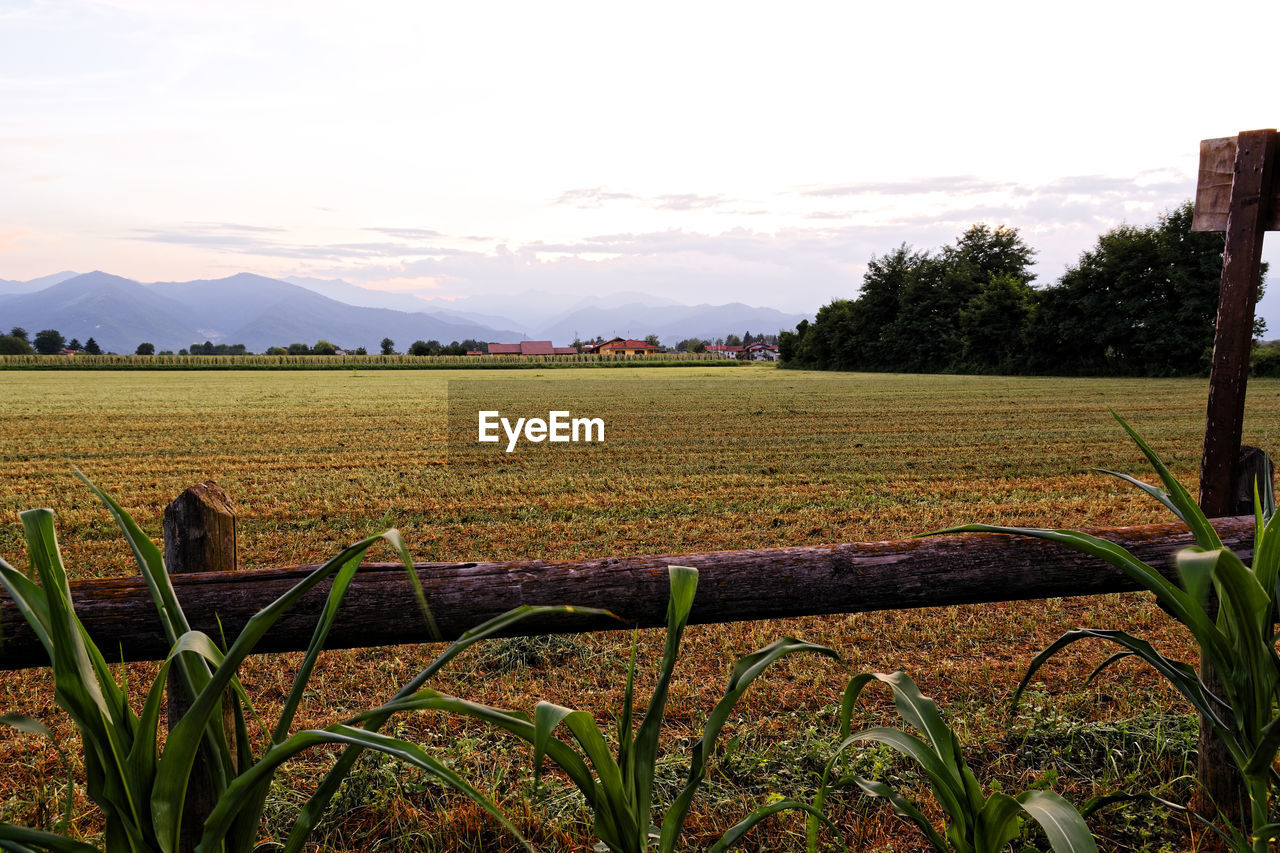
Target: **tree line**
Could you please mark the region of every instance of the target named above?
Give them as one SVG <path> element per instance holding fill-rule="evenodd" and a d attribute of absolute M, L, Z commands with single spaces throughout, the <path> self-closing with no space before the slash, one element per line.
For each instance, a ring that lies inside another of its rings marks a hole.
<path fill-rule="evenodd" d="M 932 253 L 903 246 L 869 262 L 860 294 L 855 299 L 838 299 L 820 308 L 815 319 L 779 336 L 779 357 L 786 365 L 845 370 L 1069 374 L 1082 375 L 1182 375 L 1205 371 L 1211 357 L 1222 263 L 1223 234 L 1191 231 L 1192 205 L 1188 202 L 1162 215 L 1153 226 L 1124 225 L 1106 232 L 1059 280 L 1043 288 L 1032 287 L 1034 252 L 1014 228 L 974 225 L 952 244 Z"/>
<path fill-rule="evenodd" d="M 42 330 L 36 333 L 33 340 L 25 327 L 13 326 L 7 335 L 0 335 L 0 355 L 45 354 L 57 354 L 64 351 L 81 352 L 93 355 L 102 354 L 102 349 L 93 337 L 89 337 L 83 344 L 75 337 L 69 341 L 56 330 Z"/>

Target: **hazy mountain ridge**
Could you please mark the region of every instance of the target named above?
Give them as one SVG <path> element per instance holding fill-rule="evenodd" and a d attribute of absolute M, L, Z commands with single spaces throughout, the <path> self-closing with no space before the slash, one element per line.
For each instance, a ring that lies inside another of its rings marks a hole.
<path fill-rule="evenodd" d="M 32 333 L 45 328 L 59 329 L 68 339 L 93 337 L 105 351 L 131 353 L 143 340 L 173 351 L 206 341 L 243 345 L 255 352 L 295 342 L 312 343 L 322 338 L 348 349 L 362 346 L 375 353 L 383 337 L 390 337 L 401 352 L 415 340 L 515 342 L 524 339 L 548 339 L 565 346 L 575 338 L 643 337 L 655 333 L 667 346 L 689 337 L 713 338 L 749 331 L 768 334 L 792 327 L 805 316 L 740 304 L 689 306 L 635 292 L 593 295 L 573 301 L 544 291 L 430 300 L 407 294 L 382 293 L 343 281 L 295 277 L 291 281 L 244 273 L 213 280 L 142 283 L 97 271 L 88 274 L 60 273 L 27 282 L 0 281 L 0 327 L 22 326 Z"/>

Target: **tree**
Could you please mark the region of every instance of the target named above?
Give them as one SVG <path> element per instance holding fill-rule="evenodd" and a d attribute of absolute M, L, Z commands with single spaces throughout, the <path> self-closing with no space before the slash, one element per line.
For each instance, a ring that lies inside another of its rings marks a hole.
<path fill-rule="evenodd" d="M 287 348 L 276 346 L 272 346 L 266 350 L 265 354 L 270 355 L 285 355 L 289 354 Z"/>
<path fill-rule="evenodd" d="M 34 341 L 34 347 L 38 353 L 46 355 L 59 353 L 66 347 L 65 338 L 57 330 L 47 329 L 37 332 Z"/>
<path fill-rule="evenodd" d="M 724 345 L 729 346 L 744 346 L 742 341 L 736 334 L 729 334 L 724 340 Z"/>
<path fill-rule="evenodd" d="M 380 346 L 382 355 L 391 355 L 395 354 L 395 343 L 390 337 L 384 337 L 381 341 Z"/>
<path fill-rule="evenodd" d="M 367 351 L 365 347 L 362 346 L 355 349 L 353 354 L 358 355 L 368 355 Z"/>
<path fill-rule="evenodd" d="M 84 348 L 85 354 L 96 355 L 102 354 L 101 348 L 93 337 L 89 337 L 85 343 Z"/>
<path fill-rule="evenodd" d="M 311 349 L 312 354 L 319 355 L 332 355 L 336 354 L 337 347 L 333 344 L 321 338 Z"/>
<path fill-rule="evenodd" d="M 11 328 L 9 335 L 25 342 L 29 342 L 29 336 L 27 331 L 24 327 L 16 326 Z"/>
<path fill-rule="evenodd" d="M 138 355 L 149 356 L 155 354 L 155 345 L 149 342 L 143 342 L 138 345 L 135 354 Z"/>
<path fill-rule="evenodd" d="M 79 352 L 83 350 L 83 346 L 78 339 L 73 337 L 66 345 L 66 349 L 70 350 L 74 352 Z"/>
<path fill-rule="evenodd" d="M 1201 372 L 1212 349 L 1221 275 L 1223 234 L 1191 231 L 1192 205 L 1188 202 L 1161 216 L 1155 225 L 1142 227 L 1123 225 L 1100 236 L 1094 249 L 1083 254 L 1077 264 L 1067 270 L 1057 284 L 1043 292 L 1031 330 L 1037 342 L 1033 367 L 1049 372 L 1166 375 Z"/>
<path fill-rule="evenodd" d="M 290 355 L 310 355 L 310 347 L 304 343 L 294 342 L 289 345 L 286 352 Z"/>
<path fill-rule="evenodd" d="M 416 356 L 422 356 L 438 354 L 442 348 L 439 341 L 433 339 L 428 341 L 417 340 L 409 347 L 408 354 Z"/>
<path fill-rule="evenodd" d="M 1008 273 L 994 274 L 960 314 L 959 321 L 963 343 L 962 359 L 968 368 L 1015 372 L 1025 363 L 1029 345 L 1027 338 L 1028 327 L 1035 308 L 1036 292 L 1024 281 Z"/>
<path fill-rule="evenodd" d="M 676 344 L 675 350 L 678 352 L 685 352 L 700 353 L 705 352 L 708 344 L 706 340 L 698 338 L 689 338 L 683 340 Z"/>
<path fill-rule="evenodd" d="M 0 335 L 0 355 L 23 355 L 32 354 L 33 350 L 30 343 L 23 338 L 13 335 Z"/>
<path fill-rule="evenodd" d="M 655 347 L 660 348 L 662 347 L 659 337 L 655 334 L 649 334 L 644 338 L 645 342 Z"/>

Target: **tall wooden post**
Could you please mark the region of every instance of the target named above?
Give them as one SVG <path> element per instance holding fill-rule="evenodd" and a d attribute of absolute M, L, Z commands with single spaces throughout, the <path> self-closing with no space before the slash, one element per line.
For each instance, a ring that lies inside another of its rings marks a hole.
<path fill-rule="evenodd" d="M 234 508 L 224 491 L 213 482 L 203 482 L 187 489 L 165 508 L 163 522 L 165 567 L 169 574 L 234 571 L 237 567 Z M 209 764 L 210 758 L 202 748 L 197 755 L 185 801 L 178 853 L 192 853 L 199 842 L 204 821 L 213 809 L 217 796 Z M 168 682 L 168 724 L 171 731 L 190 706 L 194 697 L 187 695 L 185 687 L 172 672 Z"/>
<path fill-rule="evenodd" d="M 1263 236 L 1271 220 L 1272 179 L 1278 143 L 1276 130 L 1242 132 L 1236 141 L 1225 230 L 1226 234 L 1200 482 L 1200 505 L 1209 517 L 1225 517 L 1234 510 L 1237 474 L 1256 300 L 1260 278 Z M 1215 230 L 1196 222 L 1192 226 L 1197 230 Z M 1202 177 L 1204 181 L 1204 155 L 1202 151 Z"/>
<path fill-rule="evenodd" d="M 1264 233 L 1275 228 L 1280 206 L 1272 202 L 1280 183 L 1273 181 L 1280 140 L 1275 129 L 1242 132 L 1236 138 L 1206 140 L 1201 143 L 1200 171 L 1192 230 L 1226 232 L 1200 480 L 1199 505 L 1211 519 L 1236 513 L 1239 494 L 1247 484 L 1240 482 L 1243 419 Z M 1248 799 L 1241 778 L 1223 741 L 1201 720 L 1197 771 L 1202 791 L 1193 806 L 1206 818 L 1220 811 L 1244 828 L 1249 825 Z M 1202 656 L 1200 675 L 1209 689 L 1217 691 L 1222 683 Z"/>

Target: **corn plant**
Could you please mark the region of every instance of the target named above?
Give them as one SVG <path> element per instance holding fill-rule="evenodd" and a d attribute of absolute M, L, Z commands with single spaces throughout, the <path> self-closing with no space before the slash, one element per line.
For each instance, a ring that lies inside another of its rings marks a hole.
<path fill-rule="evenodd" d="M 724 694 L 713 709 L 692 752 L 685 783 L 657 825 L 654 821 L 654 782 L 658 759 L 659 735 L 670 684 L 695 595 L 698 576 L 694 568 L 671 566 L 666 640 L 656 686 L 638 728 L 633 729 L 636 648 L 633 640 L 622 712 L 617 724 L 617 754 L 610 751 L 605 734 L 590 713 L 540 701 L 532 714 L 497 709 L 425 689 L 395 707 L 444 710 L 478 719 L 509 732 L 533 746 L 535 777 L 548 759 L 564 771 L 583 795 L 594 816 L 593 831 L 605 849 L 619 853 L 642 853 L 656 847 L 664 853 L 674 851 L 693 800 L 705 775 L 717 738 L 734 707 L 753 681 L 775 661 L 801 651 L 839 659 L 832 649 L 786 637 L 736 661 Z M 727 850 L 761 820 L 787 809 L 814 812 L 814 807 L 791 799 L 761 806 L 728 831 L 709 850 Z M 570 733 L 566 741 L 555 736 L 561 725 Z"/>
<path fill-rule="evenodd" d="M 858 675 L 849 682 L 842 701 L 840 720 L 841 742 L 825 768 L 808 825 L 808 851 L 816 851 L 816 815 L 820 814 L 826 799 L 835 789 L 854 785 L 873 798 L 886 799 L 895 813 L 915 824 L 938 853 L 999 853 L 1021 833 L 1023 811 L 1040 824 L 1056 853 L 1098 853 L 1092 835 L 1080 814 L 1060 796 L 1048 790 L 1030 790 L 1014 796 L 998 792 L 987 797 L 963 757 L 957 736 L 941 717 L 934 701 L 922 695 L 914 681 L 901 671 L 892 674 L 870 673 Z M 881 743 L 915 761 L 927 776 L 935 800 L 946 815 L 946 829 L 940 833 L 919 808 L 887 784 L 856 773 L 839 774 L 839 762 L 850 749 L 862 743 Z M 891 688 L 897 710 L 907 724 L 927 737 L 927 741 L 910 733 L 891 727 L 875 727 L 851 734 L 853 711 L 864 688 L 877 679 Z"/>
<path fill-rule="evenodd" d="M 1275 778 L 1273 767 L 1280 749 L 1280 661 L 1275 646 L 1274 616 L 1280 596 L 1280 529 L 1269 479 L 1255 486 L 1255 533 L 1252 559 L 1247 563 L 1223 545 L 1217 533 L 1193 499 L 1141 437 L 1124 420 L 1112 412 L 1155 470 L 1164 489 L 1114 471 L 1105 471 L 1139 488 L 1174 513 L 1191 530 L 1196 544 L 1176 555 L 1177 581 L 1172 581 L 1116 544 L 1077 531 L 1019 528 L 974 524 L 942 532 L 988 532 L 1030 536 L 1063 544 L 1104 560 L 1154 594 L 1159 604 L 1189 630 L 1201 653 L 1201 661 L 1214 669 L 1221 683 L 1220 693 L 1208 688 L 1195 666 L 1166 657 L 1145 641 L 1120 630 L 1077 629 L 1064 634 L 1033 660 L 1017 691 L 1019 696 L 1039 668 L 1060 650 L 1082 639 L 1101 639 L 1122 649 L 1102 662 L 1089 677 L 1090 682 L 1113 663 L 1128 657 L 1137 657 L 1155 669 L 1193 706 L 1203 721 L 1222 739 L 1243 779 L 1249 801 L 1248 840 L 1239 830 L 1229 829 L 1225 835 L 1234 849 L 1265 853 L 1280 833 L 1280 826 L 1270 820 L 1271 785 Z M 1216 617 L 1205 611 L 1211 590 L 1219 602 Z"/>
<path fill-rule="evenodd" d="M 53 671 L 56 703 L 70 714 L 82 740 L 88 797 L 103 811 L 107 852 L 171 853 L 178 849 L 184 804 L 198 751 L 205 750 L 218 799 L 204 826 L 198 853 L 238 853 L 254 849 L 264 803 L 275 771 L 286 761 L 315 745 L 334 744 L 349 748 L 308 804 L 288 844 L 297 851 L 361 749 L 375 749 L 422 770 L 473 800 L 517 837 L 521 835 L 488 798 L 417 745 L 378 733 L 377 729 L 396 709 L 394 702 L 419 690 L 423 681 L 468 646 L 530 615 L 569 611 L 573 608 L 518 608 L 468 632 L 386 704 L 339 724 L 290 734 L 293 720 L 340 604 L 366 551 L 381 539 L 393 545 L 413 584 L 419 582 L 404 544 L 395 529 L 360 541 L 338 554 L 251 618 L 225 653 L 206 634 L 191 629 L 166 574 L 159 549 L 115 501 L 80 475 L 111 513 L 122 530 L 150 590 L 171 649 L 147 693 L 140 717 L 131 710 L 126 684 L 118 681 L 74 612 L 67 575 L 60 556 L 50 509 L 28 510 L 21 516 L 33 577 L 28 577 L 0 559 L 0 581 L 49 654 Z M 235 673 L 275 621 L 306 593 L 330 578 L 332 585 L 306 653 L 263 754 L 254 757 L 247 719 L 266 729 Z M 0 824 L 0 850 L 87 851 L 93 847 L 41 830 Z M 158 728 L 166 681 L 171 669 L 192 701 L 189 708 L 169 733 L 163 752 L 158 749 Z M 223 727 L 223 703 L 230 703 L 235 732 L 229 734 Z"/>

